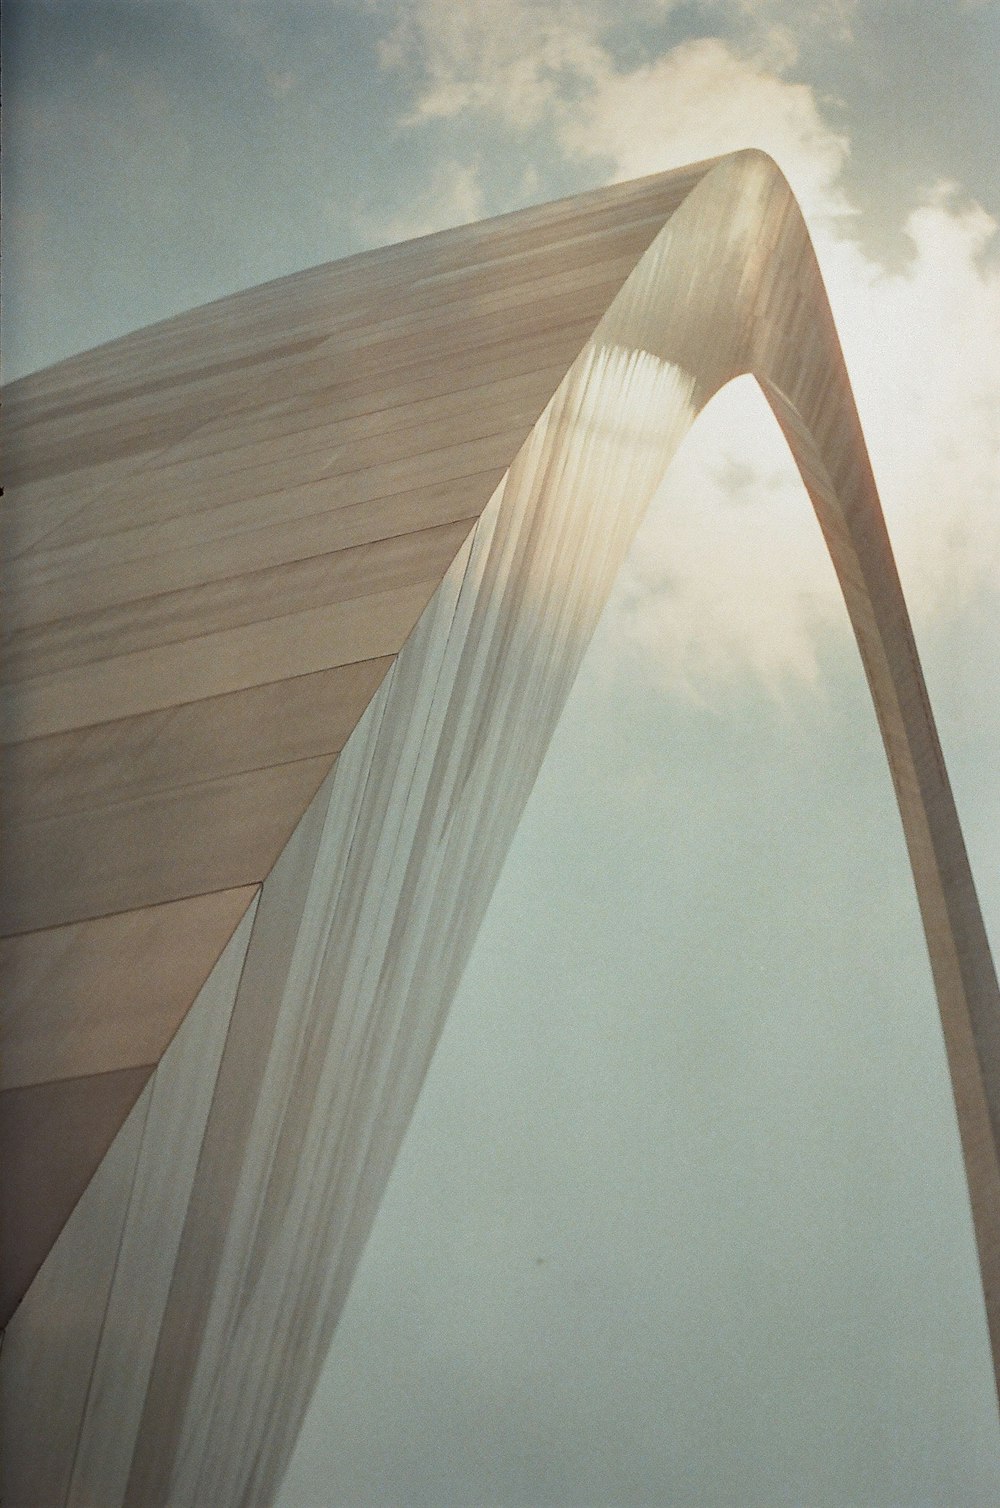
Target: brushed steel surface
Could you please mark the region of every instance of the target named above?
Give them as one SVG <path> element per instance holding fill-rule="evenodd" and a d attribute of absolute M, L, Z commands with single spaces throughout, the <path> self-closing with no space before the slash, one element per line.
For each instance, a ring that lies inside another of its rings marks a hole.
<path fill-rule="evenodd" d="M 7 873 L 10 914 L 37 951 L 74 921 L 263 882 L 187 1193 L 174 1204 L 156 1314 L 126 1426 L 110 1405 L 88 1413 L 87 1461 L 104 1460 L 101 1431 L 115 1430 L 113 1501 L 131 1504 L 269 1503 L 278 1487 L 469 947 L 578 664 L 646 503 L 694 416 L 726 381 L 751 372 L 772 406 L 803 476 L 845 595 L 892 772 L 928 944 L 955 1093 L 995 1364 L 1000 1368 L 1000 1001 L 987 941 L 851 389 L 808 232 L 784 178 L 766 155 L 750 151 L 302 273 L 137 334 L 14 385 L 9 423 L 23 506 L 11 522 L 13 798 L 25 815 L 21 870 Z M 122 1342 L 110 1328 L 100 1356 L 110 1398 Z M 151 1194 L 130 1238 L 139 1254 L 159 1202 Z M 256 696 L 269 710 L 258 735 L 246 711 Z M 189 1020 L 175 1038 L 178 1061 L 192 1055 Z M 330 692 L 311 702 L 295 692 L 312 679 Z M 167 1156 L 149 1165 L 151 1188 L 169 1173 Z M 41 781 L 34 796 L 16 789 L 23 772 Z M 158 752 L 135 774 L 144 736 Z M 133 981 L 146 973 L 141 950 L 126 968 Z M 289 738 L 279 736 L 287 687 Z"/>

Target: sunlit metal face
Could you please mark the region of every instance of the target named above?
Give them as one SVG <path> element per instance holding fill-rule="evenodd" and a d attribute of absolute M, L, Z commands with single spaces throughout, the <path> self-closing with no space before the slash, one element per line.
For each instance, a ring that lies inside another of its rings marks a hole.
<path fill-rule="evenodd" d="M 101 1480 L 106 1501 L 183 1503 L 269 1501 L 292 1449 L 335 1324 L 474 935 L 583 652 L 648 500 L 695 415 L 726 381 L 752 372 L 772 406 L 805 480 L 841 583 L 871 687 L 907 834 L 950 1055 L 995 1348 L 1000 1344 L 1000 1175 L 997 1164 L 1000 1046 L 996 983 L 847 375 L 806 230 L 783 177 L 766 157 L 751 151 L 669 177 L 671 210 L 581 346 L 578 340 L 550 401 L 536 408 L 475 508 L 451 513 L 447 570 L 422 558 L 397 590 L 233 624 L 177 644 L 147 646 L 64 681 L 39 676 L 25 693 L 24 713 L 38 739 L 86 729 L 94 688 L 106 694 L 105 718 L 121 724 L 209 701 L 287 684 L 380 659 L 379 675 L 355 694 L 342 745 L 273 766 L 310 765 L 288 799 L 289 825 L 259 853 L 233 849 L 251 870 L 200 885 L 206 895 L 263 881 L 255 915 L 223 956 L 156 1071 L 153 1101 L 167 1118 L 190 1092 L 201 1117 L 185 1157 L 170 1161 L 154 1136 L 136 1150 L 136 1187 L 167 1190 L 128 1231 L 116 1272 L 134 1278 L 151 1249 L 162 1258 L 144 1294 L 147 1329 L 131 1350 L 124 1342 L 130 1288 L 111 1284 L 101 1334 L 128 1351 L 127 1428 L 117 1410 L 113 1451 L 91 1415 L 73 1469 Z M 177 569 L 198 569 L 181 499 L 164 488 L 162 529 Z M 226 809 L 208 836 L 222 845 L 272 808 L 249 800 Z M 328 512 L 384 503 L 364 468 L 344 469 L 364 496 L 328 500 Z M 417 489 L 400 504 L 399 530 L 424 540 L 437 529 L 407 520 Z M 343 366 L 363 365 L 368 347 L 347 328 Z M 242 523 L 225 536 L 224 550 L 242 549 L 254 519 Z M 327 528 L 328 516 L 303 510 L 289 528 Z M 93 884 L 116 878 L 112 850 Z M 546 362 L 550 333 L 528 331 Z M 162 912 L 174 899 L 150 892 L 144 902 Z M 169 793 L 188 790 L 171 766 Z M 210 1081 L 193 1093 L 199 1063 Z"/>

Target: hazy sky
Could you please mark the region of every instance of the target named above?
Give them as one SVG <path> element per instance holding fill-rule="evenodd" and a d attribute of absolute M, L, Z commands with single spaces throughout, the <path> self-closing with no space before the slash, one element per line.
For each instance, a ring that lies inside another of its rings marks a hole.
<path fill-rule="evenodd" d="M 279 1508 L 380 1504 L 581 1508 L 585 1505 L 936 1505 L 981 1508 L 1000 1497 L 1000 1442 L 968 1209 L 930 977 L 898 819 L 862 676 L 816 523 L 762 399 L 748 382 L 721 394 L 695 427 L 649 515 L 586 661 L 486 920 L 334 1343 Z M 356 250 L 750 144 L 773 152 L 805 205 L 845 345 L 994 947 L 1000 942 L 1000 236 L 1000 5 L 987 0 L 638 0 L 308 0 L 7 3 L 5 49 L 4 349 L 8 377 L 228 291 Z"/>

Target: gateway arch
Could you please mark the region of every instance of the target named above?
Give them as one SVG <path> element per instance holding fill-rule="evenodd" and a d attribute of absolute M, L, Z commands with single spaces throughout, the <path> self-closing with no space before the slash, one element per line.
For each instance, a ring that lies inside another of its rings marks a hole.
<path fill-rule="evenodd" d="M 1000 1370 L 1000 1006 L 992 960 L 847 373 L 806 227 L 784 178 L 765 154 L 748 151 L 334 263 L 220 301 L 31 375 L 7 388 L 5 859 L 3 869 L 5 1248 L 3 1272 L 5 1503 L 267 1504 L 276 1493 L 465 959 L 577 667 L 645 506 L 694 416 L 727 381 L 751 372 L 772 406 L 804 479 L 845 596 L 892 773 L 928 944 L 957 1107 L 994 1360 Z"/>

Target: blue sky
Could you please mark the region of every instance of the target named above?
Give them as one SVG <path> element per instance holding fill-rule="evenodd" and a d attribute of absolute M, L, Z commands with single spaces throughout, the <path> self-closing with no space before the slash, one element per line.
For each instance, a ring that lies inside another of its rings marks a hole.
<path fill-rule="evenodd" d="M 505 870 L 355 1285 L 281 1501 L 283 1508 L 353 1504 L 984 1504 L 995 1489 L 1000 1453 L 969 1221 L 930 981 L 900 833 L 866 692 L 815 521 L 759 394 L 739 383 L 712 404 L 682 448 L 615 590 Z M 1000 483 L 1000 5 L 969 0 L 647 0 L 615 6 L 604 0 L 302 0 L 268 5 L 222 0 L 7 5 L 5 23 L 4 349 L 8 377 L 243 286 L 361 249 L 750 144 L 773 152 L 805 206 L 845 346 L 995 948 L 999 937 Z"/>

